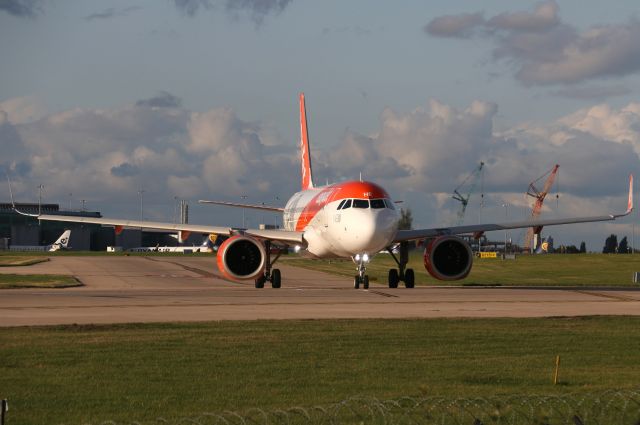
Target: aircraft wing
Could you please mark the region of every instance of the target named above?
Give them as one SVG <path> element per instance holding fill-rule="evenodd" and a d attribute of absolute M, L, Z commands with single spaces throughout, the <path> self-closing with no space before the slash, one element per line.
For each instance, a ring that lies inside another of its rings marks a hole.
<path fill-rule="evenodd" d="M 273 229 L 262 230 L 260 229 L 237 229 L 229 227 L 189 224 L 181 224 L 161 222 L 105 218 L 85 217 L 57 215 L 45 215 L 29 214 L 16 210 L 19 214 L 31 216 L 40 220 L 95 224 L 106 226 L 112 226 L 121 229 L 129 229 L 162 230 L 176 232 L 183 232 L 204 233 L 222 235 L 228 235 L 243 234 L 253 236 L 257 238 L 262 239 L 287 243 L 305 244 L 302 232 L 289 231 Z"/>
<path fill-rule="evenodd" d="M 199 200 L 198 202 L 202 204 L 210 204 L 227 206 L 244 208 L 275 212 L 283 212 L 285 208 L 265 205 L 263 204 L 246 204 L 231 202 L 224 201 L 206 200 Z"/>
<path fill-rule="evenodd" d="M 522 228 L 547 226 L 576 223 L 581 223 L 605 221 L 609 221 L 629 215 L 633 210 L 633 176 L 629 176 L 629 189 L 627 210 L 621 214 L 611 214 L 599 216 L 583 217 L 573 217 L 561 219 L 540 220 L 532 221 L 534 220 L 506 223 L 492 223 L 473 225 L 458 226 L 409 230 L 399 230 L 395 236 L 394 243 L 410 240 L 422 239 L 444 235 L 453 235 L 483 233 L 489 231 L 493 231 Z"/>

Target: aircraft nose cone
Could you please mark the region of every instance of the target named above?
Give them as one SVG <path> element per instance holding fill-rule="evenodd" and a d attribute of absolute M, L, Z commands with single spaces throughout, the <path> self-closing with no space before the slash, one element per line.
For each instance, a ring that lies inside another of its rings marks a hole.
<path fill-rule="evenodd" d="M 393 238 L 397 229 L 397 220 L 395 220 L 394 215 L 389 213 L 392 211 L 383 210 L 377 211 L 376 210 L 363 211 L 357 218 L 358 228 L 354 242 L 358 245 L 355 249 L 361 252 L 375 253 L 389 245 Z"/>

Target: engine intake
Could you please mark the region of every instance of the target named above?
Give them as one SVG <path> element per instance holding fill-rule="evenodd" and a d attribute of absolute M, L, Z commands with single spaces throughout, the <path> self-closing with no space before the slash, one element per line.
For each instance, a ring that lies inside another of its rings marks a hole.
<path fill-rule="evenodd" d="M 238 235 L 228 239 L 221 244 L 217 252 L 217 264 L 220 271 L 226 278 L 236 280 L 246 280 L 255 278 L 263 272 L 265 265 L 266 252 L 263 244 L 259 241 L 247 236 Z"/>
<path fill-rule="evenodd" d="M 473 255 L 471 249 L 467 243 L 459 238 L 454 236 L 440 236 L 430 241 L 425 249 L 424 256 L 424 264 L 426 269 L 430 275 L 439 280 L 457 280 L 464 279 L 469 273 L 471 269 L 473 260 Z"/>

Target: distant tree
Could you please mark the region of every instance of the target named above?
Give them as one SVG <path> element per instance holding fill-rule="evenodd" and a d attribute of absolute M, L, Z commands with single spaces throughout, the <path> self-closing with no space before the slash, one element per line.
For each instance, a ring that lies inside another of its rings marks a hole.
<path fill-rule="evenodd" d="M 617 251 L 618 244 L 617 240 L 617 236 L 613 234 L 611 234 L 605 241 L 605 245 L 602 252 L 605 253 L 616 253 Z"/>
<path fill-rule="evenodd" d="M 582 253 L 586 253 L 586 244 L 583 240 L 580 245 L 579 252 Z"/>
<path fill-rule="evenodd" d="M 628 243 L 626 235 L 620 242 L 618 246 L 618 250 L 617 252 L 621 254 L 625 254 L 629 253 L 629 250 Z"/>
<path fill-rule="evenodd" d="M 403 209 L 400 210 L 401 214 L 401 219 L 399 225 L 399 229 L 402 230 L 411 230 L 412 228 L 412 220 L 413 222 L 412 213 L 410 209 L 410 208 L 405 209 L 407 210 Z"/>
<path fill-rule="evenodd" d="M 568 254 L 575 254 L 580 253 L 579 249 L 574 245 L 570 245 L 565 247 L 563 248 L 565 248 L 564 252 Z"/>

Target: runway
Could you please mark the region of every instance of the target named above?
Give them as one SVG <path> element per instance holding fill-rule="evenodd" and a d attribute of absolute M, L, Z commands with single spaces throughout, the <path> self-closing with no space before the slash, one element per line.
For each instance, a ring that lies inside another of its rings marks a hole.
<path fill-rule="evenodd" d="M 85 286 L 65 289 L 9 289 L 0 291 L 0 326 L 150 322 L 281 319 L 482 317 L 531 317 L 605 315 L 640 315 L 640 291 L 632 289 L 550 289 L 530 288 L 426 287 L 389 289 L 385 285 L 373 283 L 369 290 L 353 290 L 351 279 L 293 267 L 295 260 L 277 263 L 283 274 L 282 289 L 255 289 L 252 282 L 234 283 L 219 279 L 213 257 L 128 257 L 122 256 L 74 257 L 58 256 L 48 262 L 26 267 L 0 267 L 0 273 L 43 274 L 63 274 L 76 276 Z"/>

